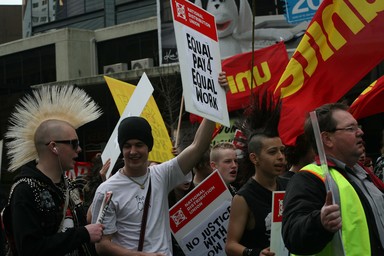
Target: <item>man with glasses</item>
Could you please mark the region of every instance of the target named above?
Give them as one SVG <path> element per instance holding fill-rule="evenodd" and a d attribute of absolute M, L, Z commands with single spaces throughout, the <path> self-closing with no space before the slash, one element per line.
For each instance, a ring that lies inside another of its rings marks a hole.
<path fill-rule="evenodd" d="M 317 156 L 315 162 L 304 167 L 297 174 L 293 176 L 287 188 L 284 200 L 284 206 L 282 230 L 283 238 L 286 246 L 293 254 L 316 255 L 384 255 L 384 218 L 383 214 L 384 204 L 383 194 L 372 182 L 367 174 L 358 163 L 359 158 L 364 151 L 363 138 L 364 134 L 354 117 L 349 113 L 346 105 L 339 103 L 333 103 L 324 105 L 316 109 L 321 138 L 328 166 L 321 166 Z M 317 154 L 319 153 L 317 148 L 311 120 L 308 117 L 305 123 L 304 132 Z"/>
<path fill-rule="evenodd" d="M 79 144 L 76 128 L 99 117 L 101 113 L 97 108 L 89 107 L 95 104 L 82 90 L 71 87 L 52 87 L 43 87 L 43 88 L 34 92 L 34 97 L 29 95 L 21 100 L 11 118 L 11 124 L 6 136 L 10 141 L 6 144 L 10 161 L 10 171 L 19 170 L 10 192 L 9 202 L 3 212 L 2 217 L 8 240 L 14 255 L 40 255 L 97 255 L 91 244 L 100 241 L 104 227 L 100 224 L 94 224 L 86 225 L 86 216 L 76 186 L 64 176 L 64 172 L 74 167 L 75 161 L 81 151 Z M 76 103 L 70 99 L 82 98 Z M 56 98 L 52 100 L 53 94 Z"/>

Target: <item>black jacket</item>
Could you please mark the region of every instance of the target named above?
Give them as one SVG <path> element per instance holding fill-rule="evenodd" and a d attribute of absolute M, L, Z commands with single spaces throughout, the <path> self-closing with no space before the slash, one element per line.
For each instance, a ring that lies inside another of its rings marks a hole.
<path fill-rule="evenodd" d="M 306 255 L 316 254 L 322 250 L 332 239 L 334 234 L 324 229 L 321 223 L 320 216 L 320 212 L 325 202 L 326 192 L 324 182 L 312 173 L 303 171 L 296 173 L 291 179 L 287 187 L 284 199 L 284 208 L 282 226 L 282 234 L 285 245 L 292 253 Z M 384 251 L 379 240 L 376 225 L 372 211 L 367 201 L 358 187 L 354 183 L 350 181 L 359 196 L 364 209 L 367 220 L 369 230 L 371 246 L 371 255 L 384 255 Z M 332 166 L 346 177 L 345 171 L 333 166 Z"/>
<path fill-rule="evenodd" d="M 67 229 L 65 232 L 58 232 L 59 227 L 63 218 L 63 209 L 65 202 L 65 190 L 56 185 L 46 176 L 36 168 L 35 164 L 31 162 L 21 168 L 20 174 L 15 179 L 16 183 L 19 179 L 24 180 L 16 186 L 12 193 L 10 205 L 10 210 L 12 230 L 18 255 L 38 256 L 51 255 L 63 255 L 74 252 L 79 255 L 90 255 L 94 253 L 89 251 L 87 243 L 89 243 L 90 237 L 88 232 L 84 226 L 86 224 L 84 212 L 81 205 L 76 205 L 70 200 L 69 207 L 72 213 L 75 227 Z M 75 189 L 70 184 L 70 189 Z M 4 220 L 9 222 L 9 219 Z"/>

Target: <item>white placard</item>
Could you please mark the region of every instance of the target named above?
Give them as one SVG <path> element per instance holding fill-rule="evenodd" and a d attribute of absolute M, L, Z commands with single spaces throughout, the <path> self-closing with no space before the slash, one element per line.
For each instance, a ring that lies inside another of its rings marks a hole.
<path fill-rule="evenodd" d="M 171 0 L 172 10 L 174 21 L 174 26 L 178 51 L 185 103 L 186 111 L 201 116 L 229 127 L 230 125 L 226 101 L 226 95 L 225 91 L 218 82 L 218 76 L 221 71 L 221 59 L 215 21 L 214 16 L 197 6 L 186 0 Z"/>
<path fill-rule="evenodd" d="M 223 180 L 217 170 L 216 170 L 170 209 L 170 222 L 171 230 L 175 238 L 184 252 L 186 256 L 201 256 L 210 255 L 225 256 L 225 245 L 229 220 L 232 196 Z"/>
<path fill-rule="evenodd" d="M 285 195 L 285 191 L 273 191 L 272 202 L 272 216 L 271 233 L 270 246 L 270 250 L 275 253 L 275 255 L 285 256 L 289 256 L 290 254 L 283 241 L 281 231 L 282 226 L 283 204 L 283 200 Z"/>
<path fill-rule="evenodd" d="M 143 110 L 154 90 L 145 72 L 144 72 L 140 80 L 129 101 L 113 131 L 104 150 L 101 156 L 104 164 L 110 157 L 111 163 L 106 175 L 108 179 L 114 166 L 121 152 L 118 143 L 117 139 L 118 131 L 118 127 L 121 121 L 127 117 L 132 116 L 140 116 Z"/>

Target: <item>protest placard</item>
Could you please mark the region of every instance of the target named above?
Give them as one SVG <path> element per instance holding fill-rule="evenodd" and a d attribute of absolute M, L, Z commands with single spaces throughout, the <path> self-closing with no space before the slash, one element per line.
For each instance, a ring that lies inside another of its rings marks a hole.
<path fill-rule="evenodd" d="M 115 127 L 113 132 L 108 141 L 106 146 L 101 155 L 104 164 L 110 157 L 111 161 L 110 167 L 106 174 L 107 179 L 109 177 L 116 162 L 121 152 L 120 151 L 119 146 L 117 140 L 118 127 L 121 121 L 125 118 L 129 116 L 140 116 L 143 110 L 154 90 L 145 72 L 144 72 L 130 99 L 123 112 L 118 122 Z"/>
<path fill-rule="evenodd" d="M 108 191 L 104 193 L 104 196 L 101 205 L 99 209 L 99 211 L 96 223 L 101 223 L 102 225 L 106 211 L 111 201 L 113 194 L 113 192 L 112 191 Z"/>
<path fill-rule="evenodd" d="M 225 246 L 232 196 L 223 180 L 217 170 L 197 186 L 181 200 L 170 209 L 170 221 L 171 231 L 186 255 L 190 256 L 207 255 L 226 255 L 225 250 Z"/>
<path fill-rule="evenodd" d="M 152 134 L 154 138 L 154 144 L 152 149 L 149 153 L 148 160 L 160 163 L 171 159 L 175 156 L 172 153 L 172 142 L 159 109 L 153 96 L 151 95 L 148 101 L 141 114 L 150 124 L 152 129 Z M 104 76 L 115 102 L 118 109 L 120 115 L 122 115 L 126 106 L 134 91 L 136 86 L 119 80 Z"/>
<path fill-rule="evenodd" d="M 282 224 L 283 204 L 283 200 L 285 195 L 285 191 L 273 191 L 272 202 L 272 220 L 271 229 L 270 250 L 276 253 L 274 254 L 277 255 L 286 256 L 290 255 L 288 250 L 285 246 L 282 237 L 281 232 Z"/>
<path fill-rule="evenodd" d="M 221 71 L 221 59 L 216 28 L 214 16 L 186 0 L 171 0 L 174 25 L 182 80 L 186 111 L 204 117 L 228 127 L 230 126 L 225 93 L 224 89 L 218 84 L 218 76 Z"/>

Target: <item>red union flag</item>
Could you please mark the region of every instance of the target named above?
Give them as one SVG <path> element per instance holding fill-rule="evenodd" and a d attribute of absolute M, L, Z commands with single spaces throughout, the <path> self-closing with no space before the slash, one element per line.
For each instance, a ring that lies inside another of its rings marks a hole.
<path fill-rule="evenodd" d="M 351 0 L 324 0 L 309 25 L 307 30 L 285 70 L 275 90 L 275 97 L 282 97 L 282 109 L 279 130 L 283 143 L 287 145 L 293 145 L 297 136 L 302 133 L 304 121 L 307 113 L 324 104 L 337 101 L 370 71 L 375 66 L 384 59 L 384 1 L 380 0 L 365 1 Z"/>
<path fill-rule="evenodd" d="M 253 52 L 254 57 L 253 68 L 252 70 L 252 52 L 235 55 L 222 61 L 222 68 L 226 73 L 230 89 L 230 90 L 227 94 L 227 101 L 228 111 L 232 111 L 248 107 L 251 94 L 251 72 L 253 72 L 253 87 L 252 92 L 256 94 L 260 92 L 260 90 L 274 89 L 284 69 L 288 63 L 288 57 L 284 43 L 279 43 Z"/>
<path fill-rule="evenodd" d="M 354 119 L 359 119 L 380 113 L 384 112 L 384 75 L 367 87 L 361 94 L 351 105 L 349 110 L 351 114 L 356 118 Z"/>
<path fill-rule="evenodd" d="M 283 42 L 279 43 L 256 51 L 254 51 L 254 68 L 251 70 L 252 62 L 252 52 L 244 53 L 233 56 L 222 61 L 222 70 L 226 72 L 227 77 L 230 90 L 226 95 L 228 110 L 229 112 L 245 108 L 249 105 L 251 94 L 251 72 L 254 74 L 253 88 L 252 92 L 256 94 L 263 90 L 273 90 L 282 74 L 284 69 L 288 63 L 288 57 L 286 48 Z M 202 118 L 193 114 L 190 114 L 190 123 L 201 122 Z"/>

